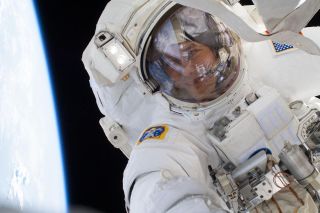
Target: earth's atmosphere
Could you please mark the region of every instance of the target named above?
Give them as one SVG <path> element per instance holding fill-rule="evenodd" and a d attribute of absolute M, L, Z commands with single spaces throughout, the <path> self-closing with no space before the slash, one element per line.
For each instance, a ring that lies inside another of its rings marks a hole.
<path fill-rule="evenodd" d="M 37 19 L 32 0 L 21 1 L 17 0 L 0 0 L 0 85 L 0 209 L 9 208 L 20 211 L 45 212 L 66 212 L 67 204 L 62 162 L 62 156 L 60 148 L 60 140 L 49 74 Z"/>

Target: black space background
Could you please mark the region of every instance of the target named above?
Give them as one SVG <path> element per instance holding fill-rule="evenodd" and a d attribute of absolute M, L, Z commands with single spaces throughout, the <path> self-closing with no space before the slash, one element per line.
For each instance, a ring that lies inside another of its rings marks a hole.
<path fill-rule="evenodd" d="M 124 199 L 122 189 L 122 174 L 127 161 L 120 151 L 113 148 L 111 144 L 107 143 L 105 135 L 99 125 L 98 121 L 101 116 L 96 105 L 95 100 L 89 85 L 89 79 L 81 61 L 81 55 L 86 46 L 93 35 L 97 21 L 106 4 L 109 1 L 95 0 L 85 1 L 57 0 L 53 1 L 43 0 L 34 0 L 37 8 L 47 53 L 47 57 L 50 68 L 53 85 L 55 89 L 57 108 L 60 124 L 63 145 L 66 176 L 66 186 L 69 193 L 69 201 L 71 206 L 86 206 L 103 212 L 118 213 L 125 212 L 124 205 Z M 311 21 L 310 26 L 319 25 L 319 12 L 316 17 Z"/>
<path fill-rule="evenodd" d="M 72 206 L 87 206 L 105 212 L 120 213 L 125 212 L 124 206 L 122 188 L 122 174 L 126 164 L 126 158 L 108 142 L 98 122 L 101 115 L 97 108 L 93 94 L 88 82 L 89 78 L 86 71 L 83 66 L 81 60 L 82 53 L 94 33 L 96 23 L 105 6 L 108 1 L 96 0 L 84 1 L 56 0 L 52 1 L 44 0 L 35 1 L 38 7 L 38 12 L 45 44 L 47 51 L 47 58 L 52 74 L 53 85 L 55 89 L 58 115 L 59 116 L 65 162 L 66 180 L 66 184 L 69 195 L 69 201 Z"/>

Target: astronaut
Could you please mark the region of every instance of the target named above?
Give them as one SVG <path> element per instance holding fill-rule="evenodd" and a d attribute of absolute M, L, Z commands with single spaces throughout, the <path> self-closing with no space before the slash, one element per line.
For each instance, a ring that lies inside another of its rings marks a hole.
<path fill-rule="evenodd" d="M 90 84 L 103 117 L 100 123 L 109 141 L 130 159 L 124 173 L 123 188 L 128 212 L 250 212 L 318 212 L 320 153 L 320 101 L 316 97 L 320 92 L 320 63 L 319 56 L 320 30 L 316 28 L 303 28 L 320 8 L 319 0 L 254 1 L 254 6 L 242 6 L 237 1 L 221 0 L 148 0 L 112 0 L 107 5 L 98 22 L 95 34 L 83 54 L 83 61 L 90 77 Z"/>

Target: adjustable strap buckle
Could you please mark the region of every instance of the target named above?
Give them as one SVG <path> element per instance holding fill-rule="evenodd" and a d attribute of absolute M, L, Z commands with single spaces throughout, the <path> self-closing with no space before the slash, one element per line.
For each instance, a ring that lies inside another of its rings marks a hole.
<path fill-rule="evenodd" d="M 222 0 L 222 1 L 230 6 L 232 6 L 239 2 L 241 0 Z"/>
<path fill-rule="evenodd" d="M 107 117 L 102 117 L 99 122 L 104 131 L 104 132 L 107 137 L 109 141 L 114 147 L 119 149 L 125 154 L 127 158 L 129 158 L 132 148 L 130 144 L 129 143 L 129 139 L 126 133 L 118 123 Z"/>

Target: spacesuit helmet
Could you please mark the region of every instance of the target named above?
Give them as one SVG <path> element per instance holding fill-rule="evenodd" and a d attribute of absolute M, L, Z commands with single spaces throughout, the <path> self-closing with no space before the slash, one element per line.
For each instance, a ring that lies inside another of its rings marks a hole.
<path fill-rule="evenodd" d="M 159 91 L 165 95 L 176 100 L 189 103 L 208 103 L 214 101 L 230 89 L 237 79 L 239 75 L 241 62 L 241 45 L 240 38 L 218 18 L 199 10 L 192 8 L 181 6 L 163 16 L 153 30 L 145 48 L 145 53 L 143 74 L 144 78 L 156 85 Z"/>

